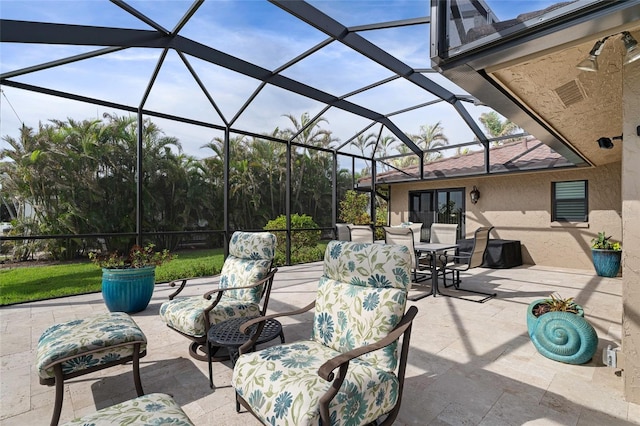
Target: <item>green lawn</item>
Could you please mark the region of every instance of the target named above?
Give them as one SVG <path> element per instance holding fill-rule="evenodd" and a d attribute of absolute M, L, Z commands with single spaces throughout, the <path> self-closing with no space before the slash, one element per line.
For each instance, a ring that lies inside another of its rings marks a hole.
<path fill-rule="evenodd" d="M 96 292 L 101 291 L 101 282 L 102 270 L 87 260 L 83 262 L 36 266 L 20 266 L 0 269 L 0 306 L 18 303 Z M 216 249 L 176 252 L 176 258 L 156 269 L 156 283 L 166 282 L 187 277 L 198 277 L 214 275 L 220 273 L 224 260 L 224 249 Z M 324 241 L 318 244 L 319 253 L 323 253 L 328 242 Z M 312 261 L 317 259 L 297 259 L 298 262 Z"/>
<path fill-rule="evenodd" d="M 101 290 L 101 270 L 87 260 L 83 262 L 54 265 L 19 267 L 0 269 L 0 305 L 6 305 L 30 301 L 43 300 L 57 297 L 97 292 Z M 214 275 L 220 272 L 224 259 L 224 253 L 223 249 L 177 252 L 177 257 L 172 261 L 157 268 L 156 273 L 156 282 L 165 282 L 180 278 Z"/>

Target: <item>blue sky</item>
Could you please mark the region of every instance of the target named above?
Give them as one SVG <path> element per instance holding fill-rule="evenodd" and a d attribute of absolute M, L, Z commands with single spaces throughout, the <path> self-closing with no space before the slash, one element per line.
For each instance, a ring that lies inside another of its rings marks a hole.
<path fill-rule="evenodd" d="M 261 0 L 225 1 L 207 0 L 179 34 L 268 69 L 272 71 L 328 37 L 270 3 Z M 134 106 L 138 105 L 159 57 L 159 51 L 129 49 L 99 57 L 13 78 L 18 81 Z M 335 42 L 283 72 L 286 76 L 338 96 L 390 76 L 391 72 Z M 0 16 L 4 19 L 12 19 L 142 29 L 150 28 L 112 3 L 103 0 L 81 1 L 28 1 L 0 0 Z M 104 112 L 121 114 L 125 112 L 49 97 L 4 86 L 0 106 L 0 136 L 17 136 L 21 121 L 32 128 L 50 119 L 80 119 L 101 117 Z M 195 82 L 176 53 L 170 52 L 146 104 L 146 108 L 222 125 L 222 120 L 200 92 Z M 233 126 L 261 133 L 291 126 L 283 114 L 318 113 L 325 105 L 268 85 Z M 371 1 L 311 1 L 317 8 L 345 25 L 350 26 L 428 16 L 430 2 L 417 0 Z M 193 58 L 188 59 L 207 87 L 227 120 L 231 119 L 260 82 Z M 361 35 L 414 68 L 429 68 L 429 25 L 419 25 L 405 28 L 362 32 Z M 397 80 L 385 86 L 348 98 L 353 102 L 383 113 L 388 113 L 435 99 L 404 80 Z M 470 142 L 473 136 L 450 105 L 442 103 L 392 118 L 407 133 L 418 133 L 420 125 L 441 122 L 451 143 Z M 0 72 L 6 72 L 90 51 L 97 48 L 42 45 L 14 45 L 2 43 L 0 53 Z M 187 153 L 200 157 L 208 154 L 199 148 L 221 133 L 215 131 L 153 118 L 168 135 L 178 137 Z M 128 3 L 170 31 L 191 5 L 191 1 L 147 1 L 128 1 Z M 343 142 L 370 123 L 365 119 L 332 109 L 324 115 L 336 137 Z M 554 1 L 488 0 L 488 4 L 501 20 L 513 17 L 520 13 L 546 7 Z M 429 75 L 454 94 L 465 94 L 462 90 L 438 75 Z M 466 104 L 475 118 L 490 109 Z"/>

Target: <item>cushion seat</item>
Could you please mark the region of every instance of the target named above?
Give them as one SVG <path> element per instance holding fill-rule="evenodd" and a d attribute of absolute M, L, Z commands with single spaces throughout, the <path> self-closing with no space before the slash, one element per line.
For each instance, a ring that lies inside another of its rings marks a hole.
<path fill-rule="evenodd" d="M 164 425 L 187 426 L 194 425 L 178 404 L 173 399 L 170 395 L 159 393 L 152 393 L 102 409 L 94 413 L 72 420 L 64 425 L 88 425 L 97 426 L 120 425 L 142 424 L 147 425 Z"/>
<path fill-rule="evenodd" d="M 85 318 L 54 325 L 45 330 L 39 339 L 36 351 L 36 366 L 41 383 L 54 378 L 54 368 L 55 364 L 61 364 L 63 374 L 78 373 L 85 369 L 102 365 L 134 355 L 134 343 L 140 343 L 140 353 L 146 349 L 146 337 L 134 321 L 128 314 L 120 312 L 100 314 Z"/>
<path fill-rule="evenodd" d="M 325 361 L 341 354 L 341 353 L 315 341 L 310 340 L 276 346 L 243 355 L 242 360 L 234 370 L 232 385 L 240 395 L 256 408 L 253 412 L 266 424 L 293 425 L 318 425 L 320 420 L 319 401 L 332 384 L 318 376 L 318 370 Z M 365 424 L 373 421 L 392 409 L 398 398 L 399 381 L 395 374 L 376 367 L 364 359 L 355 359 L 350 363 L 345 382 L 328 407 L 332 419 L 351 419 L 354 424 Z M 270 369 L 258 369 L 254 366 L 269 361 Z"/>
<path fill-rule="evenodd" d="M 205 298 L 201 296 L 193 296 L 191 297 L 179 297 L 162 304 L 160 310 L 160 317 L 168 326 L 185 334 L 196 337 L 205 337 L 207 332 L 207 327 L 203 310 L 211 305 L 211 300 Z M 261 307 L 256 303 L 247 302 L 229 297 L 223 295 L 215 309 L 211 310 L 209 314 L 209 324 L 215 324 L 230 319 L 241 317 L 257 316 L 261 314 Z"/>
<path fill-rule="evenodd" d="M 54 409 L 51 424 L 57 424 L 60 417 L 64 394 L 64 380 L 126 363 L 131 361 L 135 386 L 138 396 L 144 395 L 139 372 L 139 358 L 145 356 L 147 339 L 135 322 L 128 314 L 121 312 L 108 312 L 51 326 L 44 331 L 39 339 L 36 351 L 36 367 L 40 382 L 42 384 L 56 387 Z"/>

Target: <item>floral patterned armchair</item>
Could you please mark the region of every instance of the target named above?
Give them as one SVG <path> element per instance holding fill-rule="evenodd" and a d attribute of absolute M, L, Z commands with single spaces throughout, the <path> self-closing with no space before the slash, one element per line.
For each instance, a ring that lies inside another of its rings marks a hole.
<path fill-rule="evenodd" d="M 229 247 L 229 254 L 224 263 L 219 280 L 219 288 L 209 291 L 202 296 L 176 297 L 185 287 L 187 279 L 175 281 L 169 284 L 174 287 L 177 282 L 182 281 L 177 291 L 170 295 L 170 300 L 160 306 L 160 317 L 170 328 L 192 340 L 189 351 L 191 356 L 199 360 L 207 360 L 206 349 L 206 335 L 212 324 L 238 317 L 255 317 L 265 314 L 276 269 L 271 269 L 275 254 L 276 238 L 274 234 L 266 232 L 246 232 L 236 231 L 232 236 Z"/>
<path fill-rule="evenodd" d="M 241 327 L 241 331 L 268 318 L 305 312 L 315 307 L 312 332 L 309 340 L 269 347 L 257 352 L 244 353 L 254 345 L 251 340 L 240 348 L 241 355 L 234 368 L 232 382 L 236 392 L 236 408 L 245 407 L 264 423 L 271 425 L 314 425 L 367 424 L 386 415 L 383 424 L 392 424 L 400 408 L 412 321 L 418 310 L 413 306 L 405 313 L 408 292 L 411 285 L 410 275 L 411 257 L 406 246 L 331 241 L 326 249 L 323 274 L 319 281 L 316 300 L 304 308 L 291 313 L 277 314 L 249 321 Z M 400 337 L 403 343 L 398 349 Z"/>

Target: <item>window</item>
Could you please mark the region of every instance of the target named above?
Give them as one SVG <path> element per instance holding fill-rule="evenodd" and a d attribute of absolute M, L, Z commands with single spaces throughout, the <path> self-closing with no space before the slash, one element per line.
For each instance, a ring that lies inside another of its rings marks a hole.
<path fill-rule="evenodd" d="M 588 188 L 587 181 L 582 180 L 580 181 L 552 182 L 552 221 L 588 222 L 588 205 L 587 192 Z"/>
<path fill-rule="evenodd" d="M 428 241 L 430 237 L 430 227 L 432 223 L 458 223 L 458 239 L 463 239 L 465 234 L 465 222 L 464 213 L 465 209 L 464 198 L 464 188 L 454 188 L 450 189 L 444 189 L 417 191 L 409 191 L 409 221 L 423 223 L 421 239 L 424 241 Z"/>

